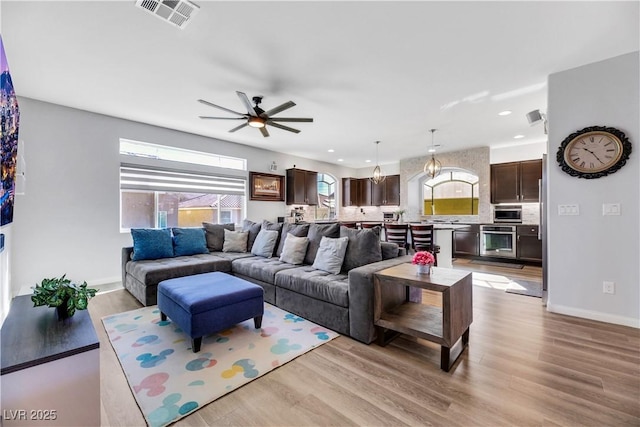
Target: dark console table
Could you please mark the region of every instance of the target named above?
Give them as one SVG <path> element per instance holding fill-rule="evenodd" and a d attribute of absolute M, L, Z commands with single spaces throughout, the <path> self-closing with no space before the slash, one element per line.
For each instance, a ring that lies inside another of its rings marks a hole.
<path fill-rule="evenodd" d="M 100 426 L 100 370 L 99 341 L 87 310 L 77 311 L 73 317 L 63 321 L 58 321 L 55 309 L 47 307 L 34 307 L 29 296 L 19 296 L 13 299 L 9 313 L 2 326 L 1 333 L 1 381 L 3 426 L 24 426 L 38 424 L 52 426 Z"/>

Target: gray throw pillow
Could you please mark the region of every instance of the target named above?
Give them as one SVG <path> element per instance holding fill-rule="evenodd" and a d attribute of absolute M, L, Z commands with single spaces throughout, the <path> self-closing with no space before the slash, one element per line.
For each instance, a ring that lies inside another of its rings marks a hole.
<path fill-rule="evenodd" d="M 340 229 L 340 237 L 347 237 L 349 242 L 345 256 L 342 271 L 347 272 L 358 267 L 382 260 L 381 244 L 379 234 L 375 229 L 360 229 L 362 230 L 353 229 L 342 226 Z"/>
<path fill-rule="evenodd" d="M 235 224 L 231 223 L 221 224 L 215 224 L 207 222 L 203 222 L 202 224 L 205 230 L 206 244 L 209 251 L 213 252 L 217 252 L 222 251 L 224 239 L 224 229 L 235 231 Z"/>
<path fill-rule="evenodd" d="M 303 263 L 309 241 L 308 237 L 298 237 L 291 233 L 288 233 L 283 240 L 284 242 L 282 251 L 279 259 L 280 261 L 295 265 L 299 265 Z"/>
<path fill-rule="evenodd" d="M 258 234 L 261 229 L 261 224 L 245 219 L 243 222 L 243 227 L 242 231 L 247 231 L 248 233 L 247 250 L 250 251 Z"/>
<path fill-rule="evenodd" d="M 224 241 L 222 251 L 225 252 L 247 252 L 247 241 L 249 232 L 239 231 L 230 231 L 224 228 Z"/>
<path fill-rule="evenodd" d="M 348 237 L 330 238 L 323 236 L 320 243 L 315 260 L 313 264 L 313 268 L 335 274 L 339 274 L 343 263 L 349 240 Z"/>
<path fill-rule="evenodd" d="M 279 245 L 281 232 L 283 227 L 283 223 L 273 223 L 269 221 L 265 220 L 263 220 L 262 226 L 261 230 L 271 230 L 279 232 L 277 238 L 276 242 L 276 246 L 274 248 L 273 254 L 270 256 L 275 256 L 276 250 L 277 249 Z"/>
<path fill-rule="evenodd" d="M 309 243 L 305 257 L 304 262 L 306 264 L 312 265 L 314 263 L 316 256 L 322 237 L 324 236 L 332 238 L 336 238 L 340 237 L 340 226 L 338 223 L 326 224 L 318 224 L 312 223 L 309 228 L 308 236 L 309 240 Z"/>
<path fill-rule="evenodd" d="M 310 224 L 306 223 L 302 224 L 284 223 L 282 230 L 281 235 L 280 241 L 276 251 L 276 256 L 280 256 L 282 253 L 285 241 L 285 237 L 289 234 L 299 237 L 306 237 L 308 234 Z"/>
<path fill-rule="evenodd" d="M 278 236 L 278 232 L 274 230 L 270 230 L 262 229 L 256 238 L 252 248 L 250 252 L 254 255 L 268 258 L 272 257 Z"/>

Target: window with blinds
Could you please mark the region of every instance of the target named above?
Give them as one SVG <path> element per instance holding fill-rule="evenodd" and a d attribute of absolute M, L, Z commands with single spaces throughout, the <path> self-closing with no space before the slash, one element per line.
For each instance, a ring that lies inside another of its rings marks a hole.
<path fill-rule="evenodd" d="M 180 160 L 174 162 L 179 168 L 166 167 L 172 161 L 154 159 L 149 162 L 148 155 L 140 155 L 146 159 L 137 159 L 137 154 L 132 154 L 130 141 L 125 140 L 128 153 L 123 153 L 121 140 L 121 159 L 126 160 L 139 160 L 141 164 L 123 161 L 120 166 L 121 219 L 120 223 L 121 231 L 127 231 L 132 228 L 199 227 L 203 222 L 240 224 L 245 215 L 246 207 L 246 172 L 242 172 L 229 170 L 230 174 L 202 172 L 202 165 L 189 170 L 189 157 L 184 156 L 184 150 L 179 150 Z M 164 147 L 163 151 L 170 154 L 170 147 Z M 201 160 L 203 156 L 194 156 L 195 160 Z M 142 147 L 149 153 L 146 142 Z M 217 171 L 222 168 L 208 167 Z M 154 162 L 160 165 L 149 165 Z M 245 163 L 244 159 L 237 159 Z"/>

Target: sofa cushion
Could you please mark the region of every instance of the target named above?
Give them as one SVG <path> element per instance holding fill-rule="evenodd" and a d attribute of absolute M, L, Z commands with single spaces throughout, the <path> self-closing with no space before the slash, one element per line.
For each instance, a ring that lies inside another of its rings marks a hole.
<path fill-rule="evenodd" d="M 237 259 L 232 262 L 232 270 L 234 274 L 238 274 L 244 276 L 271 284 L 275 284 L 275 275 L 280 271 L 297 267 L 296 266 L 283 262 L 276 258 L 250 257 L 252 258 L 247 258 Z"/>
<path fill-rule="evenodd" d="M 280 237 L 283 227 L 284 223 L 273 223 L 269 221 L 265 220 L 264 219 L 262 225 L 261 229 L 264 230 L 268 230 L 277 231 L 278 233 L 277 242 L 276 240 L 276 245 L 273 252 L 271 256 L 275 256 L 276 251 L 280 242 Z"/>
<path fill-rule="evenodd" d="M 211 252 L 222 251 L 224 239 L 224 229 L 235 231 L 235 224 L 231 223 L 221 224 L 215 224 L 207 222 L 202 223 L 206 233 L 205 235 L 206 239 L 207 247 Z"/>
<path fill-rule="evenodd" d="M 242 231 L 248 231 L 247 250 L 251 251 L 253 245 L 256 238 L 258 234 L 261 229 L 261 223 L 256 223 L 252 221 L 248 220 L 244 220 L 243 223 Z"/>
<path fill-rule="evenodd" d="M 287 269 L 279 272 L 275 275 L 275 284 L 279 287 L 323 301 L 328 302 L 343 307 L 349 307 L 348 286 L 348 275 L 344 274 L 335 275 L 309 266 L 302 266 L 291 269 Z"/>
<path fill-rule="evenodd" d="M 349 241 L 348 237 L 330 238 L 323 236 L 313 265 L 314 268 L 334 274 L 340 273 Z"/>
<path fill-rule="evenodd" d="M 340 231 L 340 236 L 348 238 L 348 244 L 342 267 L 342 272 L 347 272 L 354 268 L 382 260 L 379 230 L 374 228 L 370 229 L 353 229 L 341 226 Z"/>
<path fill-rule="evenodd" d="M 278 246 L 276 250 L 276 256 L 280 256 L 283 250 L 285 241 L 285 237 L 289 234 L 299 237 L 306 237 L 308 234 L 310 224 L 302 224 L 284 223 L 282 228 L 281 237 Z M 303 256 L 305 255 L 303 252 Z"/>
<path fill-rule="evenodd" d="M 174 257 L 172 237 L 170 229 L 131 229 L 131 233 L 133 240 L 133 249 L 132 260 L 147 260 Z"/>
<path fill-rule="evenodd" d="M 385 260 L 395 258 L 399 256 L 400 256 L 399 251 L 399 247 L 397 244 L 389 242 L 381 242 L 381 250 L 382 260 Z"/>
<path fill-rule="evenodd" d="M 199 254 L 205 254 L 209 252 L 206 244 L 205 231 L 203 228 L 172 228 L 173 238 L 173 248 L 174 256 L 185 256 Z"/>
<path fill-rule="evenodd" d="M 332 238 L 336 238 L 340 237 L 340 226 L 338 223 L 328 224 L 319 224 L 311 223 L 309 229 L 308 235 L 309 243 L 304 261 L 305 264 L 313 264 L 322 238 L 324 236 Z"/>
<path fill-rule="evenodd" d="M 164 280 L 179 277 L 216 271 L 231 272 L 231 261 L 209 254 L 199 254 L 197 255 L 185 256 L 170 258 L 166 258 L 155 260 L 129 261 L 125 267 L 126 272 L 145 285 L 155 285 Z"/>
<path fill-rule="evenodd" d="M 226 259 L 233 262 L 235 259 L 246 258 L 255 258 L 255 255 L 254 255 L 249 252 L 240 253 L 238 252 L 210 252 L 211 254 L 221 258 Z"/>
<path fill-rule="evenodd" d="M 280 257 L 280 261 L 296 265 L 302 264 L 303 263 L 309 241 L 308 237 L 299 237 L 289 233 L 287 233 L 282 240 L 284 242 Z"/>
<path fill-rule="evenodd" d="M 242 231 L 230 231 L 226 229 L 224 231 L 225 237 L 222 252 L 247 252 L 247 246 L 248 232 Z"/>
<path fill-rule="evenodd" d="M 258 234 L 252 247 L 251 252 L 253 255 L 270 258 L 272 256 L 275 249 L 276 243 L 279 237 L 279 232 L 275 230 L 268 230 L 263 228 Z"/>

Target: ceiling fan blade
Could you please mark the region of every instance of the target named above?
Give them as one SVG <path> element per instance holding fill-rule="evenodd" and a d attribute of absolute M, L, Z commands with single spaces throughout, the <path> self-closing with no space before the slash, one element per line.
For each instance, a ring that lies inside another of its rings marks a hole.
<path fill-rule="evenodd" d="M 268 125 L 285 130 L 295 133 L 299 133 L 301 131 L 297 129 L 296 129 L 283 125 L 276 123 L 270 120 L 268 120 L 267 123 Z"/>
<path fill-rule="evenodd" d="M 198 103 L 199 102 L 209 106 L 223 110 L 231 113 L 237 115 L 244 116 L 247 114 L 237 112 L 218 105 L 212 103 L 201 99 L 198 99 Z"/>
<path fill-rule="evenodd" d="M 271 116 L 290 108 L 296 105 L 294 102 L 290 101 L 287 102 L 282 104 L 281 105 L 274 108 L 265 112 L 264 114 L 270 117 Z"/>
<path fill-rule="evenodd" d="M 257 114 L 254 108 L 245 93 L 239 91 L 235 91 L 240 99 L 247 109 L 250 115 L 257 116 Z"/>
<path fill-rule="evenodd" d="M 211 119 L 230 120 L 246 120 L 246 118 L 244 117 L 219 117 L 203 116 L 199 116 L 199 118 L 204 119 Z"/>
<path fill-rule="evenodd" d="M 244 123 L 228 131 L 230 132 L 234 132 L 247 126 L 248 124 L 249 123 Z"/>
<path fill-rule="evenodd" d="M 272 121 L 285 122 L 313 122 L 313 118 L 285 118 L 275 117 L 271 117 L 268 119 Z"/>
<path fill-rule="evenodd" d="M 259 128 L 259 129 L 261 132 L 263 136 L 264 137 L 268 137 L 270 136 L 268 131 L 267 131 L 266 127 L 261 127 L 263 128 Z"/>

